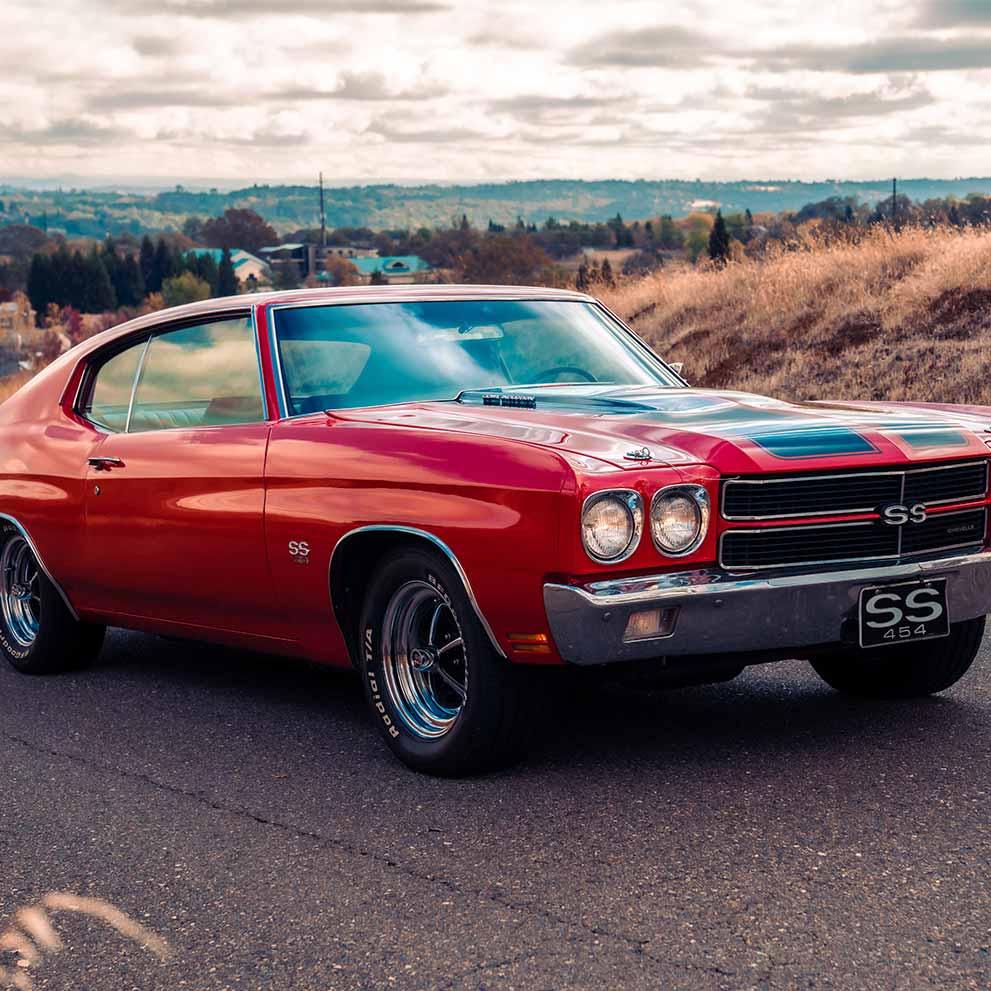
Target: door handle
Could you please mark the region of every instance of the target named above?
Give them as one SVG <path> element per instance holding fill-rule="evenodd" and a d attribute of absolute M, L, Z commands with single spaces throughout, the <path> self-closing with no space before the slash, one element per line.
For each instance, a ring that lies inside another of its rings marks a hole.
<path fill-rule="evenodd" d="M 115 467 L 124 467 L 124 462 L 120 458 L 114 457 L 91 457 L 87 459 L 88 465 L 98 471 L 107 471 Z"/>

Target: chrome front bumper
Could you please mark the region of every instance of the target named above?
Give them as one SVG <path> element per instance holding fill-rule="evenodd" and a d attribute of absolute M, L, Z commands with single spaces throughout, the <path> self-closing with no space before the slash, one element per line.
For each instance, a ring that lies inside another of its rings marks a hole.
<path fill-rule="evenodd" d="M 961 556 L 850 570 L 749 577 L 715 570 L 670 573 L 646 577 L 609 580 L 580 585 L 544 584 L 544 598 L 550 629 L 562 659 L 581 666 L 669 656 L 788 650 L 841 642 L 856 642 L 856 612 L 860 591 L 866 587 L 923 579 L 946 578 L 951 623 L 991 614 L 991 551 Z M 672 632 L 667 636 L 626 642 L 624 637 L 631 614 L 655 608 L 676 610 Z"/>

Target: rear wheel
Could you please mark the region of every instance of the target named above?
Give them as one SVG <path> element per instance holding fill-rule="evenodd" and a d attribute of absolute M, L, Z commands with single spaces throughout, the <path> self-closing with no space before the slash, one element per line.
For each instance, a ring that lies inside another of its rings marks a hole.
<path fill-rule="evenodd" d="M 71 669 L 91 660 L 99 653 L 105 632 L 103 627 L 79 622 L 73 617 L 58 591 L 42 570 L 29 543 L 18 528 L 8 523 L 0 527 L 0 649 L 14 668 L 26 674 L 49 674 Z"/>
<path fill-rule="evenodd" d="M 850 695 L 875 698 L 909 698 L 926 696 L 940 692 L 952 686 L 968 671 L 980 648 L 985 628 L 985 618 L 981 617 L 952 625 L 949 636 L 912 645 L 852 650 L 816 659 L 811 662 L 814 669 L 825 682 L 838 691 Z"/>
<path fill-rule="evenodd" d="M 509 663 L 494 650 L 473 609 L 457 573 L 445 559 L 426 550 L 411 548 L 393 554 L 382 563 L 368 589 L 361 624 L 361 665 L 366 695 L 380 730 L 396 757 L 416 770 L 439 775 L 463 775 L 507 765 L 522 756 L 529 739 L 535 696 L 532 672 Z"/>

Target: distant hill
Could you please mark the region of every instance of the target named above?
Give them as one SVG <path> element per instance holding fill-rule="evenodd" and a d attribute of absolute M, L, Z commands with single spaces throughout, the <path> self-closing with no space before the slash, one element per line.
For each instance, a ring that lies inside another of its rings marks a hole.
<path fill-rule="evenodd" d="M 729 213 L 749 208 L 752 212 L 793 210 L 831 196 L 853 196 L 871 205 L 890 195 L 890 182 L 827 181 L 823 182 L 775 181 L 712 182 L 669 180 L 611 181 L 538 180 L 474 185 L 384 185 L 333 187 L 326 190 L 328 226 L 386 229 L 446 226 L 464 213 L 475 226 L 485 226 L 489 220 L 511 225 L 519 217 L 539 225 L 551 215 L 561 220 L 602 221 L 619 214 L 628 220 L 666 214 L 677 216 L 716 205 Z M 319 225 L 319 204 L 316 186 L 258 185 L 227 191 L 195 191 L 179 187 L 167 192 L 115 191 L 105 189 L 37 190 L 0 182 L 0 225 L 25 222 L 47 229 L 60 229 L 70 236 L 101 237 L 110 233 L 179 229 L 187 216 L 215 216 L 229 207 L 251 207 L 281 231 Z M 991 177 L 947 180 L 915 179 L 899 181 L 899 192 L 915 200 L 991 192 Z"/>

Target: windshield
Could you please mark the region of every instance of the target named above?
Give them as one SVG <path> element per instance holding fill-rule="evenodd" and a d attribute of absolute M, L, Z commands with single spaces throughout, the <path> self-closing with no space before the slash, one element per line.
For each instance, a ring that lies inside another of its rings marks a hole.
<path fill-rule="evenodd" d="M 468 389 L 538 386 L 567 382 L 678 387 L 683 383 L 649 352 L 637 346 L 600 306 L 578 301 L 451 300 L 447 301 L 337 305 L 291 308 L 275 311 L 275 325 L 290 414 L 428 400 L 451 400 Z"/>

